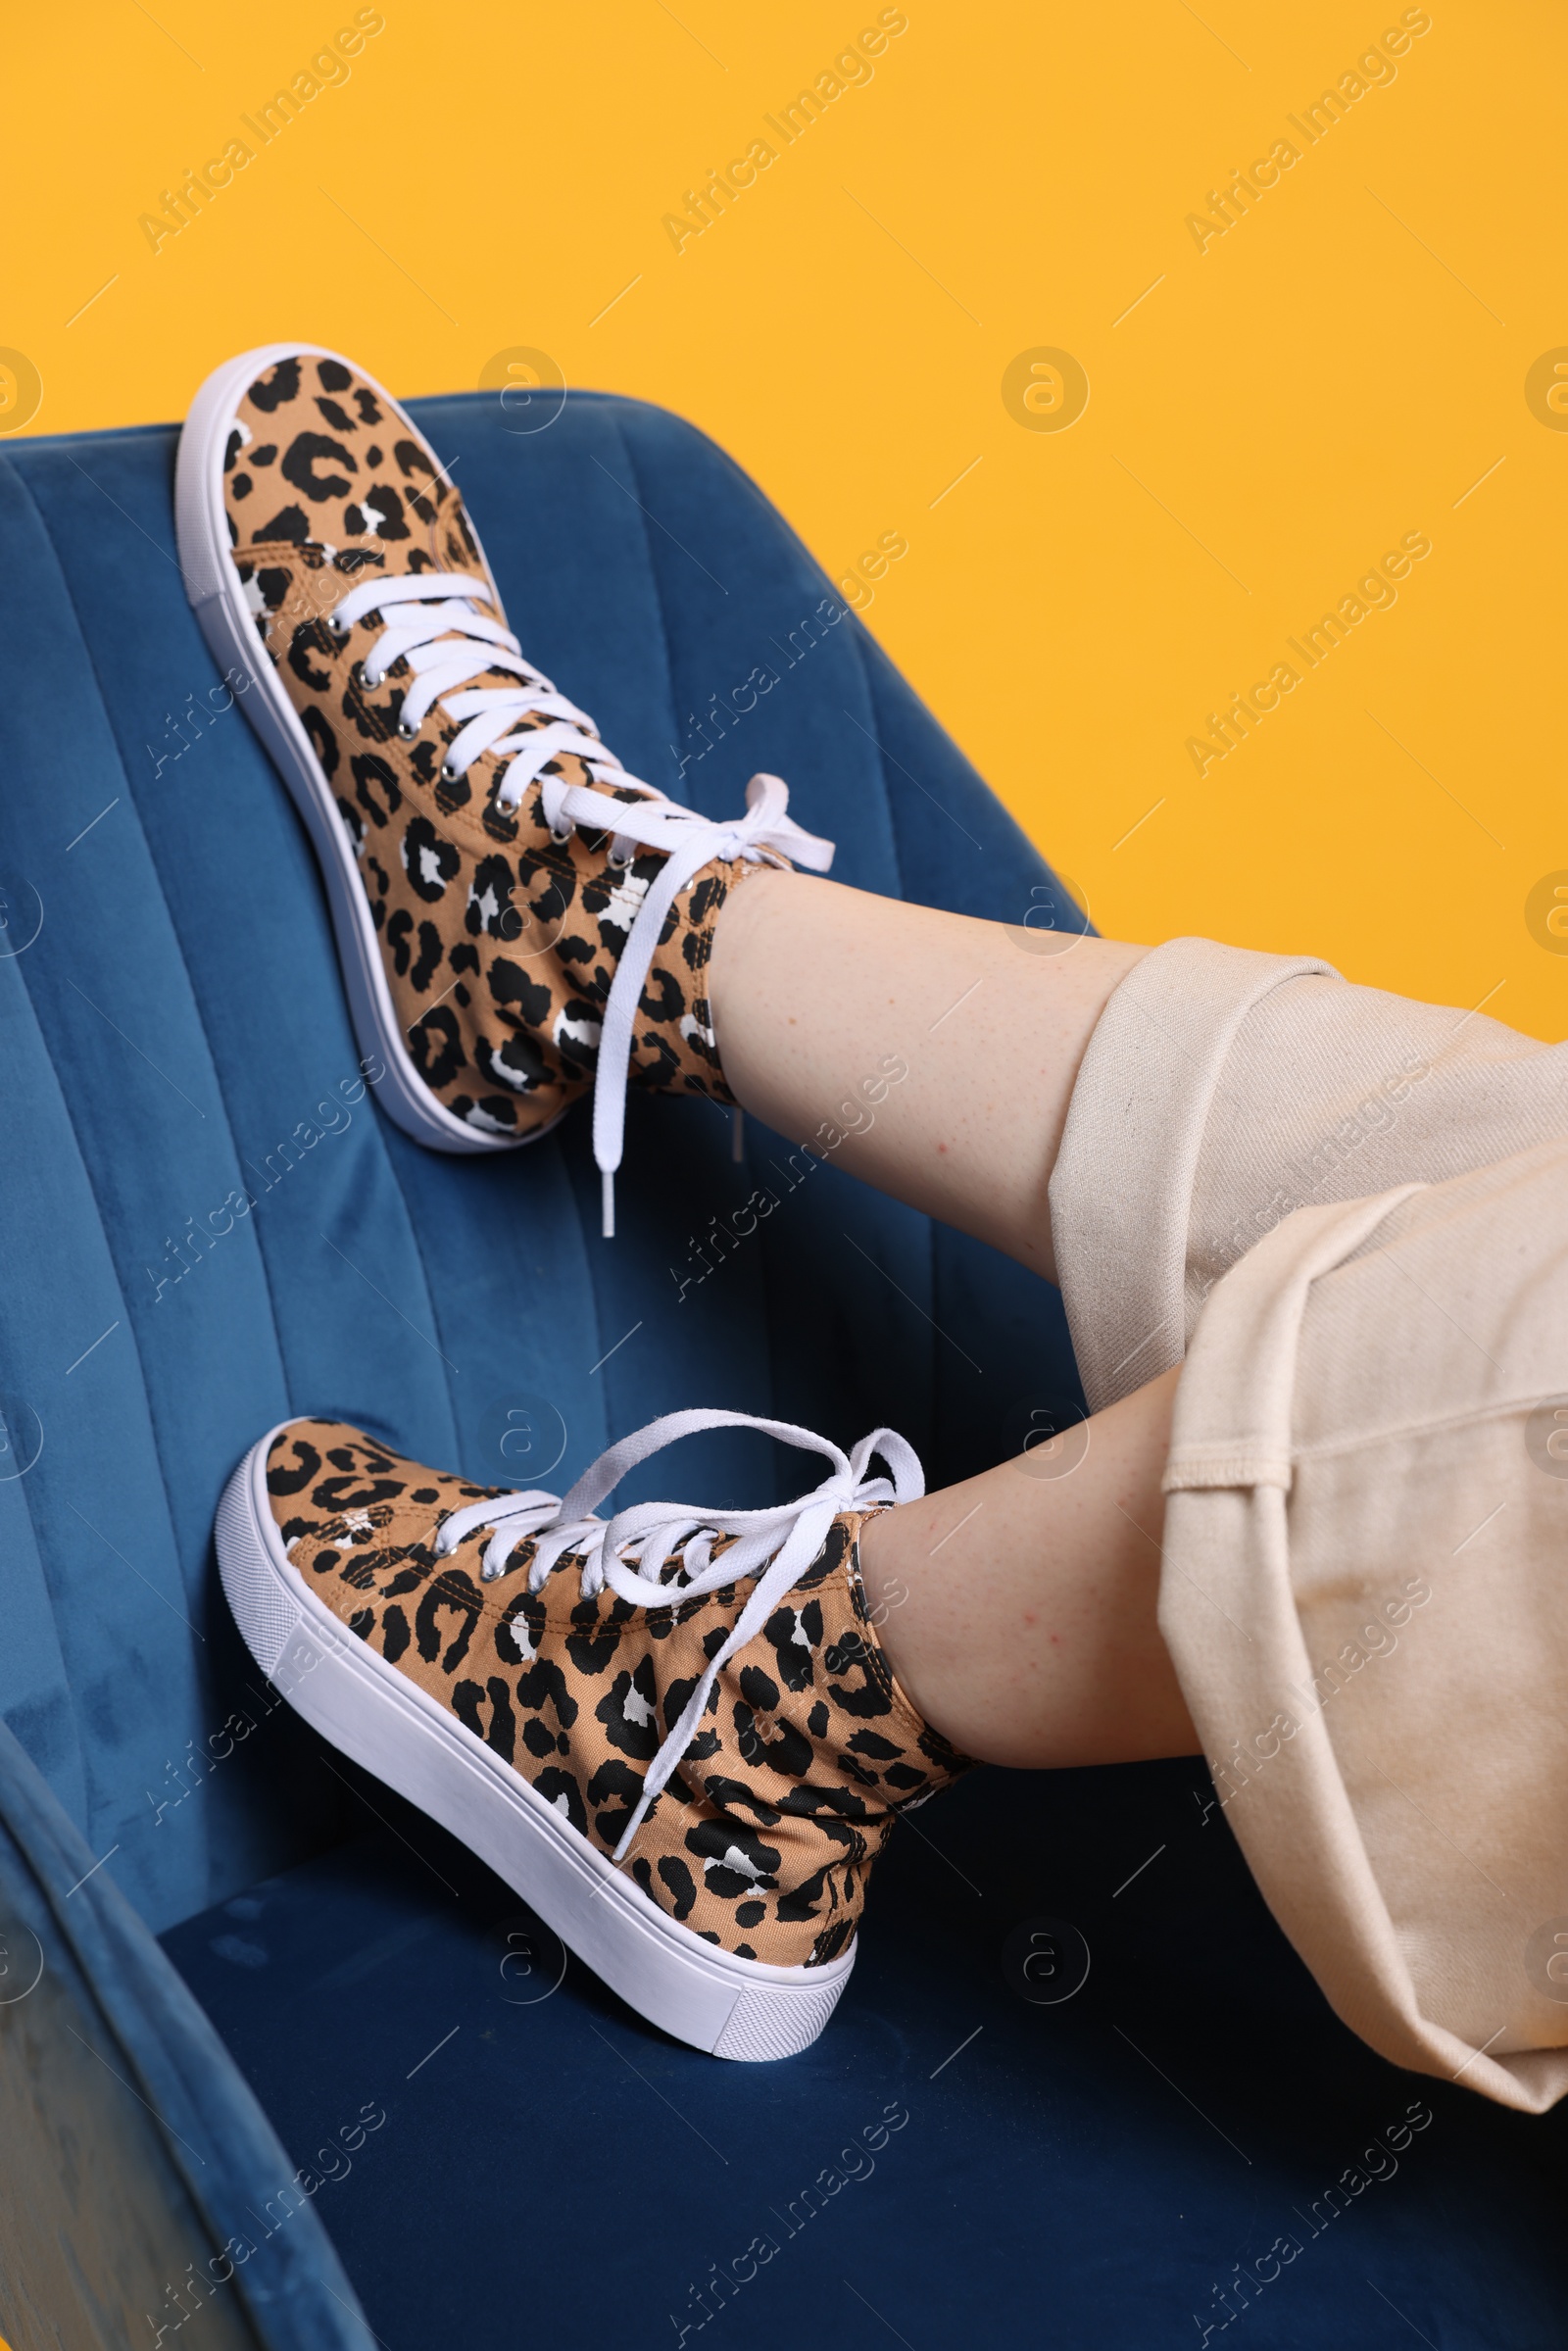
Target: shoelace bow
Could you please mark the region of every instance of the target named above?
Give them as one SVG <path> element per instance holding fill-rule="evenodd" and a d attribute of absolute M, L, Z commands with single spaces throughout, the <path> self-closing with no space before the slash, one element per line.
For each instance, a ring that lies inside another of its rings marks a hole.
<path fill-rule="evenodd" d="M 412 740 L 436 702 L 454 718 L 466 721 L 448 749 L 443 772 L 454 781 L 485 751 L 509 762 L 497 803 L 514 811 L 530 784 L 541 777 L 545 819 L 558 843 L 575 826 L 611 834 L 610 864 L 627 870 L 639 846 L 664 854 L 664 863 L 651 884 L 628 872 L 618 895 L 631 910 L 625 945 L 606 1002 L 594 1083 L 593 1148 L 602 1182 L 603 1233 L 614 1235 L 614 1174 L 622 1158 L 625 1098 L 636 1018 L 651 960 L 674 899 L 700 868 L 716 858 L 794 863 L 824 873 L 832 862 L 834 844 L 808 833 L 787 815 L 788 788 L 777 776 L 758 774 L 747 783 L 747 815 L 727 823 L 703 817 L 628 772 L 599 738 L 595 723 L 521 656 L 518 638 L 477 608 L 490 605 L 490 590 L 476 575 L 434 571 L 355 586 L 335 607 L 328 625 L 341 637 L 368 613 L 387 614 L 372 657 L 360 663 L 364 683 L 374 688 L 401 658 L 413 674 L 400 710 L 399 734 Z M 629 803 L 542 771 L 564 753 L 579 759 L 596 780 L 642 796 Z M 495 668 L 514 674 L 516 686 L 472 688 L 467 681 Z"/>
<path fill-rule="evenodd" d="M 504 1494 L 463 1506 L 445 1518 L 434 1546 L 437 1556 L 449 1558 L 466 1537 L 483 1526 L 495 1529 L 483 1555 L 482 1580 L 501 1578 L 515 1548 L 531 1537 L 536 1545 L 526 1584 L 535 1594 L 568 1555 L 582 1558 L 582 1594 L 592 1598 L 607 1587 L 633 1607 L 667 1608 L 755 1575 L 759 1578 L 730 1634 L 710 1661 L 685 1707 L 648 1768 L 641 1797 L 612 1857 L 622 1859 L 653 1801 L 672 1774 L 703 1720 L 710 1692 L 726 1661 L 755 1638 L 782 1598 L 816 1559 L 839 1513 L 920 1499 L 924 1475 L 914 1449 L 896 1432 L 880 1428 L 862 1439 L 848 1455 L 830 1442 L 793 1424 L 721 1410 L 691 1409 L 663 1416 L 608 1449 L 563 1497 L 539 1491 Z M 792 1502 L 756 1511 L 712 1510 L 668 1501 L 634 1504 L 608 1521 L 596 1515 L 596 1505 L 643 1459 L 685 1436 L 720 1428 L 754 1429 L 829 1459 L 833 1471 L 819 1486 Z M 879 1454 L 892 1476 L 868 1475 L 871 1456 Z M 715 1559 L 712 1542 L 726 1533 L 737 1539 Z M 660 1573 L 673 1562 L 680 1572 L 665 1582 Z"/>

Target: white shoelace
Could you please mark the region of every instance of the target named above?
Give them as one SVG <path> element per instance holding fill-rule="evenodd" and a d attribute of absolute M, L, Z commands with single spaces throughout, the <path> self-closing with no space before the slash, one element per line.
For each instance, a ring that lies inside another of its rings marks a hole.
<path fill-rule="evenodd" d="M 777 1604 L 817 1557 L 838 1513 L 916 1500 L 924 1494 L 923 1471 L 911 1445 L 891 1429 L 874 1430 L 847 1455 L 830 1442 L 793 1424 L 721 1410 L 690 1409 L 663 1416 L 610 1448 L 582 1475 L 564 1499 L 540 1491 L 513 1493 L 466 1505 L 444 1518 L 434 1548 L 438 1557 L 450 1557 L 465 1538 L 483 1526 L 495 1529 L 483 1555 L 482 1580 L 503 1577 L 513 1552 L 529 1537 L 538 1543 L 526 1583 L 535 1594 L 568 1553 L 583 1557 L 582 1593 L 591 1599 L 607 1587 L 631 1606 L 663 1609 L 758 1574 L 754 1591 L 649 1766 L 642 1794 L 612 1858 L 621 1860 L 654 1799 L 672 1774 L 702 1722 L 713 1685 L 727 1660 L 756 1637 Z M 595 1514 L 596 1506 L 636 1464 L 682 1437 L 718 1428 L 752 1428 L 829 1459 L 833 1471 L 818 1487 L 791 1503 L 757 1510 L 712 1510 L 669 1501 L 632 1505 L 608 1521 Z M 738 1539 L 717 1557 L 711 1556 L 714 1538 L 724 1533 Z M 872 1455 L 880 1455 L 892 1477 L 868 1475 Z M 678 1560 L 679 1574 L 660 1582 L 660 1571 Z"/>
<path fill-rule="evenodd" d="M 594 1088 L 593 1146 L 602 1185 L 603 1233 L 614 1235 L 614 1174 L 622 1158 L 625 1098 L 639 1001 L 665 918 L 678 893 L 704 865 L 716 858 L 800 864 L 819 873 L 829 870 L 835 846 L 800 828 L 787 814 L 788 787 L 775 775 L 756 774 L 746 786 L 747 814 L 729 823 L 704 818 L 629 773 L 599 738 L 594 722 L 522 657 L 517 638 L 478 609 L 491 603 L 484 580 L 457 572 L 434 571 L 361 583 L 336 605 L 328 625 L 341 637 L 368 613 L 386 615 L 373 655 L 360 664 L 365 685 L 376 688 L 400 658 L 414 673 L 400 710 L 399 732 L 411 740 L 434 704 L 465 723 L 449 748 L 443 772 L 456 781 L 484 751 L 510 762 L 497 802 L 513 810 L 549 762 L 567 753 L 580 759 L 597 782 L 635 791 L 643 797 L 630 804 L 556 775 L 543 777 L 543 809 L 554 838 L 563 842 L 574 825 L 611 834 L 610 864 L 628 868 L 638 846 L 664 853 L 664 864 L 651 885 L 625 880 L 620 896 L 638 899 L 604 1012 Z M 515 674 L 516 686 L 472 688 L 467 681 L 496 667 Z M 520 727 L 518 720 L 543 717 L 545 724 Z"/>

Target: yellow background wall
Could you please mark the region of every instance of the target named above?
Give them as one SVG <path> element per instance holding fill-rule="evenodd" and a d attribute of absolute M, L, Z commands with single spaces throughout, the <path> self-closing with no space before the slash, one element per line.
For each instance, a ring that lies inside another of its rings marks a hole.
<path fill-rule="evenodd" d="M 792 145 L 764 125 L 882 14 L 872 0 L 606 0 L 563 7 L 389 0 L 350 70 L 264 147 L 241 126 L 356 15 L 328 0 L 270 0 L 265 9 L 92 0 L 12 13 L 7 174 L 13 247 L 0 330 L 0 428 L 54 431 L 178 416 L 203 373 L 233 349 L 288 333 L 346 349 L 403 395 L 475 386 L 497 353 L 536 346 L 574 382 L 663 402 L 716 436 L 775 500 L 837 578 L 892 531 L 909 552 L 858 594 L 869 626 L 1110 931 L 1145 940 L 1195 929 L 1257 947 L 1317 950 L 1354 977 L 1488 1010 L 1543 1037 L 1563 1035 L 1567 945 L 1543 920 L 1554 875 L 1568 882 L 1562 698 L 1568 391 L 1547 395 L 1568 332 L 1562 112 L 1568 21 L 1550 0 L 1435 0 L 1424 13 L 1374 0 L 1202 0 L 1078 8 L 906 0 L 906 26 Z M 1433 551 L 1312 671 L 1286 649 L 1411 531 Z M 237 135 L 259 151 L 199 216 L 154 250 L 138 219 Z M 727 211 L 677 250 L 662 218 L 760 136 L 780 151 Z M 1284 660 L 1302 683 L 1200 776 L 1187 740 Z M 1200 240 L 1186 218 L 1285 138 L 1301 152 L 1223 233 Z M 1088 407 L 1062 430 L 1026 354 L 1062 351 L 1088 375 Z M 1289 122 L 1348 73 L 1369 85 L 1313 143 Z M 1429 21 L 1388 73 L 1356 63 L 1400 19 Z"/>

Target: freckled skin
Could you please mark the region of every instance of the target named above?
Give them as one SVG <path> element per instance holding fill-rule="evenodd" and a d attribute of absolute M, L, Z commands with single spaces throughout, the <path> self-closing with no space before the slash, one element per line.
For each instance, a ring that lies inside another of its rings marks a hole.
<path fill-rule="evenodd" d="M 1021 1768 L 1073 1766 L 1196 1752 L 1199 1746 L 1156 1620 L 1163 1506 L 1160 1485 L 1178 1373 L 1173 1371 L 1091 1420 L 1088 1450 L 1070 1474 L 1043 1479 L 1016 1460 L 873 1520 L 861 1537 L 862 1573 L 885 1651 L 902 1686 L 922 1714 L 964 1751 L 986 1761 Z"/>

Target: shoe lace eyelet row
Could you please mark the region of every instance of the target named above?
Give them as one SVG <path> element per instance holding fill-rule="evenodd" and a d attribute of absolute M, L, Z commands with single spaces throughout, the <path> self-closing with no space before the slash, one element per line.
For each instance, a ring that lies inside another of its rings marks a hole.
<path fill-rule="evenodd" d="M 775 776 L 760 774 L 748 782 L 746 814 L 728 822 L 703 816 L 629 773 L 603 742 L 593 720 L 522 656 L 518 640 L 506 626 L 489 582 L 468 573 L 441 570 L 365 582 L 344 594 L 327 621 L 340 642 L 362 621 L 382 630 L 374 648 L 354 664 L 350 678 L 363 691 L 380 687 L 391 673 L 409 677 L 395 711 L 385 713 L 400 742 L 412 743 L 436 708 L 458 723 L 438 772 L 452 786 L 486 753 L 494 760 L 490 808 L 513 820 L 537 785 L 540 819 L 558 852 L 580 830 L 589 857 L 602 855 L 616 877 L 612 920 L 626 935 L 605 1004 L 594 1075 L 594 1154 L 601 1176 L 603 1233 L 613 1236 L 613 1176 L 622 1155 L 624 1112 L 638 1004 L 656 948 L 680 889 L 712 859 L 795 863 L 822 873 L 832 864 L 833 844 L 807 833 L 787 815 L 788 788 Z M 629 872 L 641 852 L 652 853 L 640 878 Z M 475 683 L 500 672 L 506 684 Z"/>
<path fill-rule="evenodd" d="M 539 1490 L 485 1495 L 442 1515 L 432 1545 L 437 1560 L 449 1560 L 464 1543 L 487 1531 L 479 1581 L 489 1585 L 509 1574 L 527 1545 L 527 1591 L 537 1596 L 557 1571 L 576 1569 L 584 1602 L 608 1590 L 614 1600 L 662 1622 L 684 1607 L 746 1583 L 751 1589 L 646 1769 L 642 1789 L 612 1858 L 620 1862 L 708 1712 L 710 1694 L 725 1665 L 759 1636 L 776 1608 L 822 1555 L 832 1526 L 841 1511 L 866 1513 L 920 1498 L 925 1489 L 918 1458 L 905 1440 L 884 1427 L 861 1439 L 849 1454 L 797 1425 L 729 1412 L 691 1410 L 664 1416 L 613 1446 L 587 1470 L 564 1498 Z M 759 1510 L 703 1510 L 666 1502 L 633 1505 L 607 1522 L 597 1508 L 632 1468 L 680 1438 L 719 1427 L 760 1431 L 830 1461 L 830 1476 L 792 1501 Z M 889 1475 L 872 1473 L 872 1458 L 879 1455 Z M 731 1537 L 715 1558 L 714 1543 Z"/>

